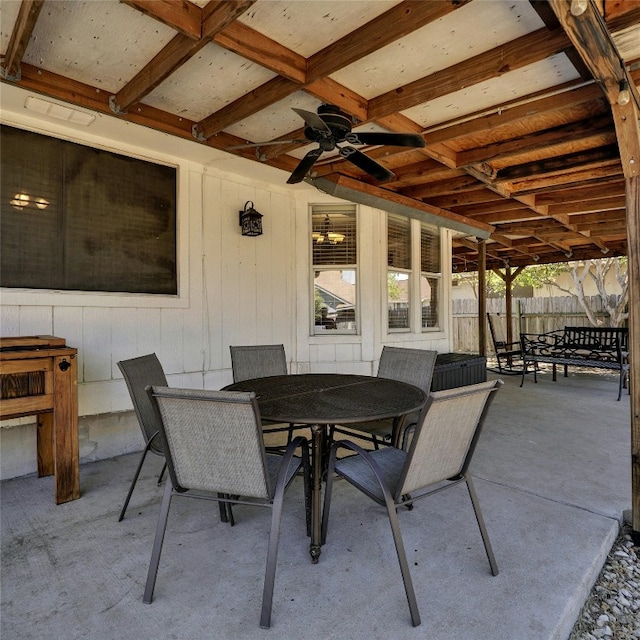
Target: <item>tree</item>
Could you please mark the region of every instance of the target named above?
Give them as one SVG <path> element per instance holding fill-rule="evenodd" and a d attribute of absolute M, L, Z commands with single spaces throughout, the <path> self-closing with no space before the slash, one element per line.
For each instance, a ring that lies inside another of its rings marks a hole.
<path fill-rule="evenodd" d="M 570 270 L 565 263 L 552 263 L 554 264 L 532 265 L 528 266 L 514 279 L 513 284 L 518 286 L 538 288 L 548 285 L 555 284 L 555 280 L 560 273 Z M 505 280 L 494 271 L 487 271 L 486 278 L 487 293 L 490 295 L 494 294 L 503 295 L 505 292 Z M 460 274 L 454 274 L 452 278 L 467 282 L 472 288 L 477 299 L 477 289 L 478 279 L 477 272 L 469 272 Z"/>
<path fill-rule="evenodd" d="M 591 324 L 595 326 L 603 323 L 599 321 L 584 292 L 584 282 L 587 277 L 591 278 L 595 285 L 604 309 L 609 315 L 611 327 L 620 327 L 628 317 L 628 271 L 626 258 L 604 258 L 593 260 L 586 260 L 582 262 L 570 262 L 570 271 L 575 292 L 554 283 L 556 287 L 565 292 L 577 297 Z M 621 293 L 618 297 L 608 295 L 606 288 L 606 276 L 613 268 L 616 280 L 621 289 Z"/>
<path fill-rule="evenodd" d="M 610 327 L 620 327 L 628 317 L 628 277 L 626 257 L 596 259 L 577 262 L 545 264 L 527 266 L 514 280 L 512 284 L 537 288 L 551 285 L 564 292 L 577 298 L 590 323 L 595 326 L 602 324 L 591 304 L 591 299 L 584 294 L 584 282 L 588 277 L 594 282 L 604 309 L 608 314 Z M 495 273 L 487 271 L 487 293 L 504 293 L 506 282 Z M 606 288 L 607 276 L 612 270 L 622 292 L 617 297 L 608 294 Z M 461 274 L 454 274 L 454 278 L 463 280 L 471 285 L 477 299 L 477 272 Z M 558 276 L 566 272 L 570 273 L 573 283 L 573 288 L 566 288 L 558 283 Z"/>

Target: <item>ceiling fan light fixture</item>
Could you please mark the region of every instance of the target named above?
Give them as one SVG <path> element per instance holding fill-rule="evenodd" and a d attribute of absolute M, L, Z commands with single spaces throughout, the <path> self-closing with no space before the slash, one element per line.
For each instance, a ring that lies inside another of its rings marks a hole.
<path fill-rule="evenodd" d="M 346 237 L 344 234 L 334 231 L 331 227 L 329 215 L 327 214 L 324 219 L 322 231 L 314 231 L 312 234 L 312 241 L 316 244 L 324 244 L 335 245 L 343 243 Z"/>

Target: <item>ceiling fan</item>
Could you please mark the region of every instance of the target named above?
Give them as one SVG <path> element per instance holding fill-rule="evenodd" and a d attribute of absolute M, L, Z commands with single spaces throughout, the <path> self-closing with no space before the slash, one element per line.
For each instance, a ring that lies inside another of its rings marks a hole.
<path fill-rule="evenodd" d="M 273 144 L 300 143 L 309 141 L 318 143 L 318 147 L 309 151 L 302 159 L 290 176 L 286 183 L 293 184 L 301 182 L 323 153 L 337 150 L 341 156 L 382 183 L 394 177 L 393 173 L 377 162 L 351 145 L 387 145 L 411 147 L 425 147 L 425 140 L 420 134 L 406 133 L 362 132 L 358 133 L 352 132 L 352 120 L 336 106 L 328 104 L 319 105 L 316 113 L 301 109 L 292 108 L 305 122 L 304 139 L 298 140 L 287 140 L 264 143 L 256 143 L 231 147 L 229 149 L 266 146 Z"/>

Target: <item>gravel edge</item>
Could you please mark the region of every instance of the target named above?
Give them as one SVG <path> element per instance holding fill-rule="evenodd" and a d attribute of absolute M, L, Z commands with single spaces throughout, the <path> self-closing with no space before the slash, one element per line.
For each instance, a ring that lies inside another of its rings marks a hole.
<path fill-rule="evenodd" d="M 636 640 L 640 639 L 640 546 L 634 545 L 629 526 L 624 526 L 612 548 L 598 577 L 581 611 L 568 640 Z"/>

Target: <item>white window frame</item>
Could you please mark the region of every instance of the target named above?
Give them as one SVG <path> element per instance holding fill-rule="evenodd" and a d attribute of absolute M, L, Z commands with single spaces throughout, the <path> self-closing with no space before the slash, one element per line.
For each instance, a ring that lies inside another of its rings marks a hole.
<path fill-rule="evenodd" d="M 385 280 L 383 288 L 383 306 L 386 331 L 388 335 L 439 333 L 443 331 L 443 303 L 443 275 L 442 271 L 443 249 L 443 229 L 435 225 L 430 225 L 414 218 L 409 218 L 411 267 L 407 269 L 389 266 L 387 258 L 385 262 Z M 408 327 L 389 327 L 389 309 L 388 282 L 390 273 L 406 273 L 408 278 L 408 294 L 409 318 Z M 440 252 L 440 272 L 423 272 L 421 268 L 421 235 L 423 226 L 430 228 L 437 232 Z M 437 325 L 432 327 L 422 327 L 422 307 L 421 280 L 423 276 L 430 278 L 437 279 L 438 288 L 437 295 Z M 385 245 L 385 257 L 388 256 L 389 241 L 388 230 L 388 216 L 403 217 L 387 213 L 384 229 Z"/>
<path fill-rule="evenodd" d="M 326 337 L 342 335 L 360 335 L 360 312 L 359 308 L 360 294 L 360 278 L 358 265 L 360 256 L 360 247 L 358 230 L 359 222 L 359 207 L 349 204 L 341 205 L 309 204 L 309 232 L 310 282 L 309 332 L 311 337 Z M 354 305 L 355 309 L 353 327 L 346 329 L 336 329 L 326 330 L 315 323 L 315 273 L 324 271 L 353 271 L 355 275 L 354 293 L 355 297 Z M 353 214 L 355 221 L 356 253 L 356 264 L 327 264 L 315 265 L 313 258 L 313 239 L 311 231 L 313 227 L 313 215 L 324 214 L 334 212 L 348 212 Z"/>

